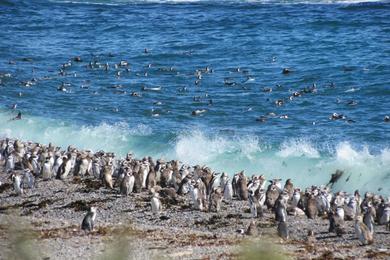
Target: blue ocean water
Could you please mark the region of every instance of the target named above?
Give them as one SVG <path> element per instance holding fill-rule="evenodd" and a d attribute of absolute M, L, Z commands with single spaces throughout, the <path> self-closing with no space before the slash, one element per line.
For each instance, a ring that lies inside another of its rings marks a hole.
<path fill-rule="evenodd" d="M 215 171 L 224 171 L 231 174 L 244 169 L 248 175 L 264 173 L 267 177 L 292 178 L 297 185 L 325 184 L 336 169 L 344 170 L 345 174 L 337 188 L 350 191 L 357 188 L 363 190 L 378 190 L 390 195 L 390 123 L 384 123 L 384 117 L 390 113 L 390 1 L 384 1 L 225 1 L 140 1 L 122 0 L 100 1 L 22 1 L 0 0 L 0 135 L 46 143 L 51 142 L 64 147 L 71 144 L 81 148 L 112 151 L 122 156 L 131 150 L 139 157 L 150 155 L 167 159 L 178 159 L 186 163 L 210 165 Z M 345 120 L 329 120 L 333 113 L 344 114 Z M 19 110 L 24 118 L 19 121 L 9 121 Z M 200 116 L 192 116 L 193 110 L 206 110 Z M 128 61 L 128 66 L 114 66 L 121 61 Z M 294 92 L 299 92 L 302 96 L 290 98 Z M 289 68 L 290 73 L 282 74 L 283 68 Z M 284 101 L 280 107 L 274 103 L 278 100 Z M 76 56 L 81 57 L 81 62 L 73 61 Z M 197 77 L 196 70 L 201 71 L 201 78 Z M 61 85 L 67 91 L 57 91 Z M 266 118 L 265 123 L 255 119 Z M 131 96 L 135 92 L 142 96 Z"/>

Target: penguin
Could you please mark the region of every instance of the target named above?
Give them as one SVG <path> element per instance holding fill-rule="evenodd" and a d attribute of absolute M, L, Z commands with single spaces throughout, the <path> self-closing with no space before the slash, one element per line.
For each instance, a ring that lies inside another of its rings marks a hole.
<path fill-rule="evenodd" d="M 368 207 L 365 207 L 363 211 L 364 213 L 363 218 L 363 222 L 371 233 L 373 234 L 374 230 L 374 221 L 376 217 L 376 214 L 375 209 L 372 205 L 370 201 L 367 206 Z"/>
<path fill-rule="evenodd" d="M 82 154 L 77 162 L 77 166 L 74 167 L 78 170 L 74 173 L 79 176 L 84 176 L 88 173 L 88 169 L 89 161 L 86 155 L 84 154 Z"/>
<path fill-rule="evenodd" d="M 71 162 L 69 154 L 68 156 L 63 156 L 63 161 L 57 172 L 57 178 L 60 179 L 67 179 L 65 178 L 69 175 L 71 168 Z"/>
<path fill-rule="evenodd" d="M 27 184 L 27 187 L 31 189 L 34 187 L 35 181 L 34 177 L 30 170 L 28 169 L 27 168 L 24 172 L 23 179 L 23 184 Z"/>
<path fill-rule="evenodd" d="M 345 208 L 345 219 L 348 220 L 353 220 L 355 219 L 355 215 L 359 212 L 357 212 L 358 207 L 356 198 L 355 197 L 351 197 Z"/>
<path fill-rule="evenodd" d="M 291 203 L 293 205 L 291 206 L 297 207 L 299 202 L 301 198 L 301 190 L 299 188 L 295 188 L 297 189 L 294 189 L 294 191 Z"/>
<path fill-rule="evenodd" d="M 98 179 L 100 179 L 104 176 L 102 176 L 101 167 L 99 160 L 96 158 L 95 158 L 92 163 L 92 170 L 91 168 L 94 177 Z"/>
<path fill-rule="evenodd" d="M 182 180 L 177 191 L 177 194 L 180 195 L 186 195 L 189 191 L 190 193 L 190 187 L 191 177 L 187 175 L 182 179 Z"/>
<path fill-rule="evenodd" d="M 33 173 L 35 176 L 39 176 L 39 175 L 41 171 L 41 166 L 39 162 L 38 161 L 38 157 L 35 155 L 34 155 L 30 157 L 31 161 L 30 161 L 32 165 L 33 169 Z"/>
<path fill-rule="evenodd" d="M 278 188 L 273 181 L 269 181 L 272 183 L 268 186 L 266 193 L 266 200 L 265 202 L 268 209 L 273 209 L 276 201 L 279 196 L 279 190 Z"/>
<path fill-rule="evenodd" d="M 314 195 L 313 194 L 309 194 L 307 201 L 307 205 L 306 212 L 307 217 L 311 219 L 315 219 L 317 217 L 318 213 L 317 203 Z"/>
<path fill-rule="evenodd" d="M 330 211 L 328 216 L 329 222 L 329 227 L 328 231 L 332 233 L 336 233 L 340 238 L 345 232 L 344 227 L 344 219 L 342 219 L 336 212 L 335 214 L 333 210 L 331 211 Z"/>
<path fill-rule="evenodd" d="M 56 176 L 58 171 L 58 170 L 60 167 L 63 161 L 62 157 L 59 153 L 56 157 L 53 167 L 52 171 Z"/>
<path fill-rule="evenodd" d="M 13 154 L 9 154 L 6 161 L 5 167 L 5 171 L 8 173 L 14 170 L 15 168 L 15 163 Z"/>
<path fill-rule="evenodd" d="M 224 187 L 223 192 L 223 199 L 225 202 L 229 202 L 232 201 L 233 197 L 233 188 L 232 184 L 229 179 L 230 178 L 228 178 Z"/>
<path fill-rule="evenodd" d="M 134 183 L 133 192 L 136 193 L 140 193 L 142 189 L 142 184 L 143 172 L 143 168 L 141 167 L 137 167 L 133 172 L 134 179 Z M 138 170 L 138 171 L 135 170 L 139 169 Z"/>
<path fill-rule="evenodd" d="M 286 193 L 282 193 L 279 197 L 275 204 L 274 210 L 275 212 L 275 220 L 279 222 L 285 222 L 287 219 L 287 202 L 288 194 Z"/>
<path fill-rule="evenodd" d="M 238 184 L 239 174 L 237 173 L 235 174 L 234 175 L 232 180 L 233 196 L 234 197 L 238 197 Z"/>
<path fill-rule="evenodd" d="M 287 222 L 279 222 L 278 225 L 277 229 L 278 233 L 279 236 L 284 240 L 288 240 L 289 238 L 289 232 L 288 227 L 286 223 Z"/>
<path fill-rule="evenodd" d="M 147 178 L 149 174 L 150 170 L 150 164 L 148 160 L 146 159 L 148 158 L 144 158 L 142 164 L 142 188 L 146 189 L 147 187 Z"/>
<path fill-rule="evenodd" d="M 294 186 L 291 180 L 292 179 L 287 179 L 285 185 L 284 184 L 284 189 L 288 194 L 290 198 L 293 196 L 294 192 Z"/>
<path fill-rule="evenodd" d="M 220 188 L 213 188 L 213 189 L 210 195 L 209 204 L 209 212 L 213 211 L 218 212 L 220 211 L 222 199 L 222 192 Z"/>
<path fill-rule="evenodd" d="M 384 225 L 390 222 L 390 203 L 388 202 L 385 206 L 383 210 L 382 214 L 379 220 L 379 224 L 382 225 Z"/>
<path fill-rule="evenodd" d="M 134 182 L 134 176 L 130 175 L 130 173 L 128 172 L 126 172 L 124 177 L 120 185 L 120 193 L 124 195 L 129 195 L 132 191 L 133 186 Z"/>
<path fill-rule="evenodd" d="M 239 178 L 237 183 L 238 191 L 238 198 L 241 200 L 248 200 L 248 195 L 249 197 L 247 183 L 247 178 L 244 173 L 243 171 L 239 173 Z"/>
<path fill-rule="evenodd" d="M 153 192 L 153 196 L 151 200 L 151 205 L 152 213 L 157 214 L 159 214 L 161 210 L 161 203 L 159 199 L 159 196 L 157 192 Z"/>
<path fill-rule="evenodd" d="M 363 220 L 361 215 L 360 215 L 356 217 L 355 224 L 355 232 L 357 237 L 362 245 L 368 245 L 373 243 L 373 234 L 369 231 L 368 227 L 364 224 L 362 220 Z"/>
<path fill-rule="evenodd" d="M 307 236 L 306 239 L 307 244 L 311 246 L 315 246 L 314 245 L 317 239 L 316 238 L 313 230 L 308 230 Z"/>
<path fill-rule="evenodd" d="M 198 210 L 203 211 L 205 205 L 204 201 L 205 203 L 206 190 L 204 186 L 204 184 L 199 178 L 194 184 L 191 190 L 191 197 L 193 202 L 194 208 Z"/>
<path fill-rule="evenodd" d="M 112 172 L 112 166 L 108 165 L 107 164 L 104 168 L 103 173 L 103 184 L 107 187 L 111 189 L 113 189 L 113 185 Z"/>
<path fill-rule="evenodd" d="M 48 157 L 47 157 L 41 169 L 41 173 L 40 175 L 42 176 L 43 180 L 47 180 L 51 179 L 52 175 L 52 170 L 50 162 L 50 158 Z"/>
<path fill-rule="evenodd" d="M 85 231 L 93 231 L 94 227 L 94 223 L 96 216 L 96 208 L 91 206 L 88 212 L 85 216 L 82 222 L 81 229 Z"/>
<path fill-rule="evenodd" d="M 249 193 L 249 199 L 248 197 L 250 207 L 250 211 L 251 213 L 253 218 L 256 218 L 257 216 L 257 207 L 253 192 L 251 190 Z"/>
<path fill-rule="evenodd" d="M 21 176 L 16 174 L 13 174 L 12 173 L 11 178 L 13 182 L 14 189 L 17 194 L 18 195 L 22 195 L 24 192 L 22 185 L 22 178 Z"/>
<path fill-rule="evenodd" d="M 148 173 L 146 181 L 146 188 L 150 190 L 152 188 L 157 185 L 156 174 L 156 173 L 153 167 L 150 167 L 149 173 Z"/>
<path fill-rule="evenodd" d="M 253 219 L 249 225 L 245 233 L 246 235 L 251 236 L 257 236 L 258 234 L 258 230 L 256 224 L 256 223 Z"/>

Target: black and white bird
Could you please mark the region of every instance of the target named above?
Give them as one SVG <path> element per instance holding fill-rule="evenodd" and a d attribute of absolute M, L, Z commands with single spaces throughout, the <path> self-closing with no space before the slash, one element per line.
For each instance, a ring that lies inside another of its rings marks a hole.
<path fill-rule="evenodd" d="M 90 207 L 90 209 L 84 218 L 82 222 L 81 229 L 84 230 L 88 231 L 92 231 L 94 227 L 94 223 L 96 216 L 96 208 L 94 207 Z"/>

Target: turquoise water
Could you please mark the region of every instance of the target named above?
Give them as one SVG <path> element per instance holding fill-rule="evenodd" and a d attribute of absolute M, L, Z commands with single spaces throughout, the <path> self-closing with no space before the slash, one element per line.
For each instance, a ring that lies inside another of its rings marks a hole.
<path fill-rule="evenodd" d="M 390 123 L 383 122 L 384 116 L 390 114 L 390 1 L 100 1 L 8 1 L 0 0 L 0 135 L 47 143 L 52 142 L 64 147 L 70 144 L 83 148 L 112 151 L 121 156 L 132 150 L 139 158 L 148 155 L 170 159 L 175 158 L 190 164 L 207 164 L 217 171 L 234 172 L 245 169 L 248 175 L 264 173 L 267 177 L 291 177 L 298 185 L 325 184 L 336 169 L 345 170 L 345 175 L 337 188 L 351 191 L 356 188 L 363 190 L 382 188 L 382 192 L 390 195 Z M 74 62 L 60 74 L 60 68 L 75 56 L 80 56 L 83 62 Z M 346 120 L 328 120 L 333 112 L 346 115 Z M 9 121 L 19 110 L 23 115 L 22 121 Z M 114 69 L 121 60 L 127 61 L 130 65 Z M 190 115 L 196 109 L 207 111 L 199 116 Z M 197 84 L 196 70 L 203 70 L 202 77 Z M 302 93 L 301 97 L 288 98 L 298 91 Z M 281 99 L 285 103 L 281 106 L 275 105 L 275 101 Z M 267 116 L 266 122 L 256 121 L 261 116 Z M 293 72 L 282 74 L 283 68 L 288 68 Z M 142 90 L 159 87 L 160 91 Z M 140 93 L 141 97 L 130 96 L 134 92 Z M 67 91 L 57 90 L 63 84 Z M 316 91 L 308 91 L 315 83 Z M 14 103 L 18 105 L 15 110 L 10 109 Z M 210 74 L 204 71 L 206 67 L 210 68 Z M 272 87 L 272 92 L 263 91 Z"/>

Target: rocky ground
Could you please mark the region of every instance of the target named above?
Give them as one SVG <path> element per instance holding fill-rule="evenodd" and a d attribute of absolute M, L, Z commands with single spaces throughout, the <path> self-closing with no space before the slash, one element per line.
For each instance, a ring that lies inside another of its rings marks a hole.
<path fill-rule="evenodd" d="M 162 199 L 163 211 L 158 215 L 152 214 L 150 204 L 151 195 L 147 192 L 125 196 L 119 195 L 117 190 L 109 190 L 101 186 L 101 182 L 90 177 L 81 179 L 74 177 L 66 181 L 56 180 L 45 181 L 39 180 L 33 190 L 27 189 L 24 195 L 16 197 L 11 181 L 4 172 L 0 175 L 3 183 L 0 187 L 0 259 L 159 259 L 163 258 L 184 259 L 228 259 L 232 258 L 255 259 L 332 259 L 350 258 L 361 259 L 367 258 L 390 259 L 390 232 L 383 226 L 376 226 L 374 245 L 360 246 L 353 229 L 353 221 L 346 222 L 347 232 L 343 237 L 338 237 L 334 234 L 328 232 L 328 220 L 320 218 L 313 220 L 308 219 L 304 216 L 289 216 L 288 224 L 292 237 L 286 241 L 280 240 L 276 235 L 276 225 L 273 214 L 267 213 L 260 219 L 256 220 L 258 234 L 254 236 L 241 235 L 241 230 L 245 231 L 252 220 L 247 201 L 235 201 L 224 203 L 220 213 L 199 212 L 192 209 L 188 197 L 180 197 L 174 202 Z M 94 232 L 88 233 L 80 230 L 80 224 L 89 206 L 96 206 L 98 210 Z M 312 243 L 306 241 L 308 229 L 314 231 L 316 240 Z"/>

